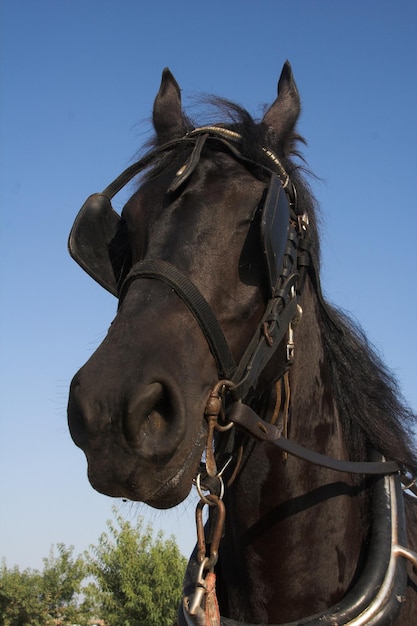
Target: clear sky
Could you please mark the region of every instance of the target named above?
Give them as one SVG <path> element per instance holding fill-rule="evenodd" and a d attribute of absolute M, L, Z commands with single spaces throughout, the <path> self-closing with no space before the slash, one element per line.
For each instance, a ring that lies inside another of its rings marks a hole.
<path fill-rule="evenodd" d="M 67 255 L 67 237 L 77 211 L 90 193 L 101 190 L 128 165 L 150 133 L 149 117 L 163 67 L 170 66 L 182 88 L 186 104 L 199 93 L 213 93 L 235 100 L 260 117 L 263 104 L 272 102 L 283 61 L 290 59 L 304 106 L 299 129 L 309 142 L 303 154 L 319 179 L 310 181 L 323 209 L 323 281 L 328 298 L 353 314 L 397 376 L 405 396 L 416 409 L 417 335 L 416 327 L 417 209 L 417 4 L 415 0 L 221 0 L 151 0 L 2 0 L 0 7 L 1 31 L 1 223 L 0 556 L 6 556 L 8 566 L 40 567 L 52 544 L 74 545 L 77 554 L 97 540 L 111 514 L 112 500 L 93 491 L 87 480 L 85 457 L 72 443 L 65 423 L 69 380 L 103 338 L 116 309 L 116 300 L 92 281 Z M 176 536 L 184 555 L 189 553 L 194 543 L 194 498 L 172 511 L 160 513 L 144 506 L 118 503 L 126 516 L 142 515 L 156 527 Z"/>

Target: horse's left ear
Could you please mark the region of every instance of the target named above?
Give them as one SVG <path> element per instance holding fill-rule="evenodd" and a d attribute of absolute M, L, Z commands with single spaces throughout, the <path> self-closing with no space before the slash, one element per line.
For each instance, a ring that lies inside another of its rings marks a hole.
<path fill-rule="evenodd" d="M 183 132 L 183 122 L 181 104 L 181 94 L 179 86 L 169 69 L 165 68 L 163 72 L 160 88 L 154 102 L 153 113 L 153 122 L 159 141 L 163 143 L 182 136 Z"/>
<path fill-rule="evenodd" d="M 300 100 L 299 93 L 294 80 L 290 63 L 286 61 L 283 67 L 281 75 L 278 82 L 278 96 L 274 102 L 265 114 L 262 122 L 275 133 L 278 137 L 283 146 L 284 152 L 290 151 L 293 138 L 294 138 L 294 131 L 300 112 Z"/>

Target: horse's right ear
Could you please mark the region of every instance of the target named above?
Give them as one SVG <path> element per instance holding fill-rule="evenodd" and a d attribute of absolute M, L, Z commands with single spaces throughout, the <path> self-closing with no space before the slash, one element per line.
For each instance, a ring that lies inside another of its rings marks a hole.
<path fill-rule="evenodd" d="M 181 94 L 179 86 L 169 69 L 167 67 L 163 70 L 161 83 L 159 91 L 155 99 L 153 110 L 153 124 L 159 140 L 162 143 L 181 137 L 184 131 L 181 104 Z"/>

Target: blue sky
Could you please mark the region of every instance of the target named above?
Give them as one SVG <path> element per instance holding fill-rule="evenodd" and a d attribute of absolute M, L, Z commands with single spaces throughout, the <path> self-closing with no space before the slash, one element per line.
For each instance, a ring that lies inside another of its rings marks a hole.
<path fill-rule="evenodd" d="M 90 193 L 101 190 L 129 163 L 150 133 L 149 117 L 163 67 L 170 66 L 181 86 L 186 105 L 199 93 L 214 93 L 244 104 L 255 117 L 275 98 L 277 81 L 284 59 L 290 59 L 304 105 L 299 130 L 309 141 L 303 155 L 319 179 L 310 181 L 322 208 L 323 282 L 328 298 L 353 314 L 395 374 L 408 401 L 416 409 L 417 335 L 416 329 L 417 207 L 417 3 L 413 0 L 388 1 L 300 0 L 147 1 L 130 0 L 2 0 L 0 7 L 1 36 L 0 95 L 1 131 L 0 194 L 1 227 L 0 552 L 9 566 L 40 567 L 52 544 L 74 545 L 77 554 L 97 540 L 111 514 L 112 500 L 93 491 L 87 480 L 84 456 L 71 442 L 66 425 L 66 406 L 69 381 L 103 338 L 116 309 L 116 300 L 85 275 L 66 253 L 67 237 L 77 211 Z M 183 552 L 188 555 L 194 543 L 194 497 L 171 512 L 156 512 L 143 505 L 117 503 L 128 519 L 140 514 L 156 528 L 175 535 Z M 123 197 L 114 203 L 120 210 Z"/>

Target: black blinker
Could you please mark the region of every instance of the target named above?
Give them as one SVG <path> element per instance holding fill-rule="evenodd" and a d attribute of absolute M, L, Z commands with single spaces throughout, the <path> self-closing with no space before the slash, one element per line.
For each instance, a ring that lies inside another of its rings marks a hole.
<path fill-rule="evenodd" d="M 261 225 L 261 240 L 267 264 L 270 290 L 270 296 L 274 296 L 280 273 L 283 264 L 283 260 L 287 242 L 290 217 L 290 208 L 286 193 L 282 186 L 280 179 L 276 174 L 272 174 L 270 183 L 262 212 Z"/>
<path fill-rule="evenodd" d="M 211 137 L 209 128 L 196 138 L 189 136 L 169 143 L 159 148 L 128 168 L 101 193 L 95 193 L 88 198 L 78 213 L 70 233 L 68 244 L 69 251 L 73 259 L 96 281 L 117 298 L 120 285 L 130 268 L 131 263 L 123 219 L 112 207 L 111 198 L 137 174 L 147 166 L 156 154 L 170 150 L 180 144 L 190 141 L 194 146 L 190 156 L 169 187 L 168 193 L 174 193 L 188 180 L 198 164 L 205 142 Z M 261 224 L 261 238 L 263 250 L 266 260 L 270 297 L 275 297 L 282 267 L 289 233 L 290 211 L 289 202 L 279 176 L 267 169 L 271 177 L 262 211 Z M 215 139 L 226 145 L 235 157 L 244 162 L 248 161 L 228 140 L 223 138 L 224 129 L 211 128 L 211 132 Z M 236 135 L 233 140 L 238 141 L 240 136 Z"/>
<path fill-rule="evenodd" d="M 89 275 L 112 294 L 117 296 L 120 270 L 120 255 L 115 247 L 120 226 L 121 218 L 113 209 L 109 198 L 101 193 L 95 193 L 88 198 L 80 210 L 69 235 L 68 248 L 71 256 Z"/>

